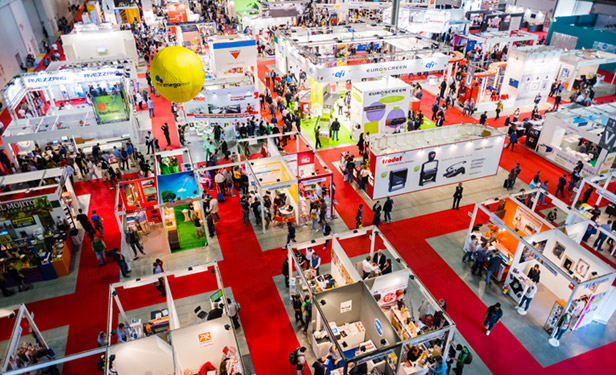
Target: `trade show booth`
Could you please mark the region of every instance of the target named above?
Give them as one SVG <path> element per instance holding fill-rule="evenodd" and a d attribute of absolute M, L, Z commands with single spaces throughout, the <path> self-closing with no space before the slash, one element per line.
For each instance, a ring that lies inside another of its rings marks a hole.
<path fill-rule="evenodd" d="M 137 77 L 133 64 L 126 60 L 90 60 L 78 63 L 68 64 L 62 69 L 26 73 L 14 78 L 3 90 L 4 99 L 12 120 L 2 135 L 2 142 L 12 151 L 7 154 L 14 159 L 14 154 L 25 153 L 33 149 L 37 144 L 42 148 L 64 142 L 68 143 L 74 151 L 79 147 L 89 154 L 93 145 L 100 143 L 101 151 L 106 152 L 122 141 L 129 139 L 138 145 L 139 133 L 138 124 L 130 108 L 132 94 Z"/>
<path fill-rule="evenodd" d="M 255 39 L 242 35 L 220 35 L 216 36 L 212 36 L 208 39 L 208 43 L 210 55 L 210 67 L 214 75 L 218 78 L 230 76 L 240 76 L 245 75 L 256 76 L 257 70 L 257 52 Z"/>
<path fill-rule="evenodd" d="M 166 231 L 161 226 L 162 220 L 156 176 L 120 182 L 116 191 L 115 215 L 121 235 L 122 243 L 120 250 L 127 259 L 134 259 L 135 255 L 131 255 L 130 246 L 126 241 L 127 234 L 131 231 L 135 231 L 139 237 L 142 245 L 150 256 L 169 253 L 168 241 L 165 235 Z M 132 254 L 138 253 L 133 249 Z"/>
<path fill-rule="evenodd" d="M 81 205 L 74 191 L 64 168 L 55 168 L 0 177 L 0 185 L 12 189 L 0 194 L 0 270 L 9 287 L 17 285 L 18 281 L 11 276 L 16 270 L 24 276 L 26 284 L 67 276 L 71 270 L 71 260 L 74 247 L 81 243 L 75 222 L 73 219 Z"/>
<path fill-rule="evenodd" d="M 113 369 L 119 373 L 150 373 L 154 375 L 181 374 L 204 374 L 224 368 L 228 374 L 245 374 L 242 356 L 248 354 L 239 352 L 237 333 L 228 314 L 227 293 L 223 286 L 217 263 L 209 263 L 171 272 L 163 272 L 143 278 L 110 285 L 107 335 L 111 338 L 113 327 L 121 323 L 125 326 L 126 342 L 108 346 L 108 359 L 114 354 Z M 127 311 L 123 306 L 130 305 L 130 296 L 141 291 L 134 288 L 153 288 L 153 282 L 159 290 L 164 291 L 165 303 L 159 303 L 152 306 Z M 174 287 L 178 288 L 188 282 L 208 285 L 214 277 L 218 288 L 211 293 L 192 295 L 179 299 L 174 299 L 171 292 Z M 134 361 L 136 355 L 145 360 Z M 110 361 L 107 361 L 107 372 L 110 367 Z"/>
<path fill-rule="evenodd" d="M 364 364 L 368 372 L 376 368 L 383 374 L 395 374 L 399 365 L 401 350 L 400 338 L 364 283 L 360 282 L 315 294 L 313 308 L 316 312 L 316 324 L 313 334 L 313 342 L 324 339 L 332 343 L 342 356 L 342 368 L 333 374 L 346 374 L 351 368 L 351 363 L 357 366 Z"/>
<path fill-rule="evenodd" d="M 553 229 L 553 225 L 534 211 L 536 207 L 539 195 L 539 189 L 525 193 L 520 193 L 505 197 L 491 199 L 485 202 L 476 203 L 469 228 L 467 239 L 472 235 L 477 236 L 481 242 L 488 250 L 489 254 L 502 258 L 499 270 L 491 275 L 497 282 L 505 281 L 516 259 L 519 243 L 527 245 L 528 241 L 523 241 L 526 237 Z"/>
<path fill-rule="evenodd" d="M 71 33 L 62 35 L 62 47 L 67 60 L 70 61 L 93 59 L 104 57 L 115 57 L 123 59 L 129 59 L 133 61 L 137 61 L 139 57 L 137 51 L 133 34 L 130 30 L 121 30 L 119 25 L 115 25 L 110 23 L 101 23 L 97 24 L 76 24 Z"/>
<path fill-rule="evenodd" d="M 349 232 L 331 235 L 309 242 L 291 245 L 288 251 L 289 260 L 290 294 L 308 295 L 312 296 L 315 322 L 308 322 L 311 346 L 316 358 L 326 357 L 333 347 L 342 354 L 342 362 L 335 364 L 330 361 L 325 364 L 331 374 L 344 374 L 352 361 L 357 367 L 365 363 L 367 374 L 377 367 L 379 374 L 400 374 L 427 373 L 434 363 L 433 357 L 438 354 L 446 355 L 455 330 L 453 323 L 439 304 L 412 272 L 393 247 L 376 227 L 372 226 Z M 321 265 L 316 269 L 309 264 L 304 268 L 304 260 L 315 252 L 312 246 L 319 246 L 326 241 L 331 241 L 331 263 Z M 357 239 L 369 236 L 364 254 L 349 258 L 345 252 L 344 247 L 356 253 Z M 360 275 L 364 263 L 370 266 L 370 273 L 364 271 L 364 281 Z M 390 268 L 383 267 L 382 264 L 390 264 Z M 358 266 L 354 263 L 359 260 Z"/>
<path fill-rule="evenodd" d="M 54 349 L 50 347 L 34 321 L 34 315 L 27 308 L 25 304 L 20 304 L 22 305 L 3 308 L 0 312 L 0 319 L 7 318 L 14 320 L 14 324 L 7 347 L 7 352 L 3 353 L 4 357 L 0 370 L 3 374 L 12 370 L 16 370 L 28 367 L 36 362 L 27 360 L 33 358 L 45 358 L 49 361 L 55 357 Z M 45 372 L 55 370 L 57 373 L 58 369 L 55 365 L 46 365 L 42 362 L 43 366 L 38 366 Z"/>
<path fill-rule="evenodd" d="M 557 78 L 564 86 L 564 91 L 561 95 L 566 98 L 572 93 L 579 88 L 582 82 L 586 82 L 593 78 L 596 78 L 596 85 L 603 81 L 604 76 L 598 73 L 599 65 L 616 63 L 616 54 L 596 49 L 583 49 L 577 50 L 565 51 L 560 58 L 560 67 L 558 71 Z"/>
<path fill-rule="evenodd" d="M 602 146 L 601 138 L 606 129 L 609 119 L 616 118 L 616 107 L 614 103 L 589 107 L 573 106 L 546 115 L 537 144 L 537 152 L 565 170 L 572 171 L 580 164 L 583 166 L 581 174 L 585 176 L 593 176 L 606 173 L 610 171 L 614 162 L 616 154 L 612 148 L 606 148 Z"/>
<path fill-rule="evenodd" d="M 441 186 L 493 175 L 497 173 L 505 139 L 505 130 L 475 124 L 462 124 L 390 135 L 375 139 L 370 142 L 370 157 L 369 161 L 370 175 L 368 182 L 367 194 L 373 199 L 379 199 L 389 196 L 407 193 L 432 187 Z"/>
<path fill-rule="evenodd" d="M 585 248 L 561 230 L 554 229 L 525 237 L 518 245 L 505 285 L 509 294 L 517 303 L 534 283 L 527 275 L 532 267 L 538 265 L 541 272 L 540 284 L 545 287 L 532 299 L 548 299 L 553 306 L 544 325 L 544 329 L 553 337 L 558 329 L 560 317 L 568 313 L 571 317 L 570 330 L 575 330 L 594 322 L 606 324 L 614 312 L 614 299 L 610 290 L 616 276 L 616 270 L 610 265 Z M 550 340 L 551 344 L 557 346 L 559 340 Z M 604 303 L 612 304 L 612 308 L 604 308 Z"/>
<path fill-rule="evenodd" d="M 504 94 L 508 95 L 508 99 L 502 101 L 505 108 L 514 107 L 518 107 L 545 103 L 548 97 L 552 83 L 556 80 L 557 69 L 553 68 L 558 65 L 562 50 L 553 47 L 541 45 L 518 47 L 512 48 L 509 52 L 506 69 L 500 94 Z M 539 103 L 534 103 L 537 94 L 541 95 Z M 477 108 L 478 111 L 487 110 L 491 110 Z"/>
<path fill-rule="evenodd" d="M 372 81 L 366 81 L 354 82 L 352 87 L 350 110 L 351 126 L 359 125 L 362 133 L 369 133 L 372 135 L 384 135 L 398 133 L 405 130 L 407 118 L 407 112 L 409 112 L 411 96 L 411 86 L 398 78 L 386 77 Z"/>

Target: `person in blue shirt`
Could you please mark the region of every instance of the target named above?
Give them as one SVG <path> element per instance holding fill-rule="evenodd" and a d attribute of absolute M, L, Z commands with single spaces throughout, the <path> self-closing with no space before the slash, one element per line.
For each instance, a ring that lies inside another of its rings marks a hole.
<path fill-rule="evenodd" d="M 539 200 L 541 204 L 541 205 L 545 205 L 545 200 L 544 202 L 545 196 L 546 195 L 542 193 L 541 192 L 539 196 Z M 546 180 L 541 184 L 541 186 L 539 187 L 547 192 L 547 184 L 550 182 Z"/>
<path fill-rule="evenodd" d="M 508 150 L 511 145 L 511 150 L 513 153 L 514 146 L 517 142 L 517 133 L 518 132 L 514 131 L 510 134 L 509 139 L 509 143 L 506 147 Z"/>
<path fill-rule="evenodd" d="M 602 251 L 602 248 L 603 244 L 607 237 L 607 233 L 611 233 L 612 229 L 611 230 L 611 225 L 612 221 L 611 220 L 599 226 L 604 231 L 599 231 L 598 237 L 596 239 L 593 245 L 594 248 L 597 248 L 597 251 Z"/>
<path fill-rule="evenodd" d="M 101 236 L 104 236 L 103 232 L 103 228 L 102 219 L 96 212 L 94 209 L 90 218 L 93 224 L 94 224 L 94 228 L 99 232 Z"/>
<path fill-rule="evenodd" d="M 319 269 L 321 262 L 320 257 L 315 253 L 317 252 L 313 252 L 312 256 L 310 260 L 310 268 L 315 270 L 317 275 L 319 275 Z"/>
<path fill-rule="evenodd" d="M 435 363 L 433 366 L 430 370 L 430 374 L 439 375 L 446 375 L 447 373 L 447 364 L 445 358 L 444 358 L 439 354 L 438 354 L 433 357 L 435 359 Z"/>

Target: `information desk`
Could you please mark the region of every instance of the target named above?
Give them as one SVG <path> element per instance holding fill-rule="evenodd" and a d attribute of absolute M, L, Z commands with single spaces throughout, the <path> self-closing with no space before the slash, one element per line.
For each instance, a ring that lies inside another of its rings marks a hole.
<path fill-rule="evenodd" d="M 54 250 L 54 255 L 51 263 L 58 277 L 66 276 L 70 273 L 70 269 L 72 254 L 73 246 L 70 236 L 66 241 L 62 242 L 62 247 L 56 247 Z"/>
<path fill-rule="evenodd" d="M 316 293 L 320 293 L 320 292 L 338 287 L 338 285 L 335 280 L 331 274 L 324 274 L 311 279 L 308 281 L 312 290 Z"/>
<path fill-rule="evenodd" d="M 156 333 L 166 331 L 169 325 L 169 318 L 167 308 L 162 310 L 156 310 L 151 312 L 151 320 L 148 321 L 147 325 L 152 333 Z M 148 331 L 148 329 L 145 330 Z"/>

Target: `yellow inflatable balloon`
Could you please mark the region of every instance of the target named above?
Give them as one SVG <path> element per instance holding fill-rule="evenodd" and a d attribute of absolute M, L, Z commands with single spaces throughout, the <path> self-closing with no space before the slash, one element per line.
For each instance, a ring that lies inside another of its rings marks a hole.
<path fill-rule="evenodd" d="M 205 75 L 202 62 L 196 53 L 191 50 L 184 47 L 176 46 L 173 46 L 164 48 L 157 53 L 152 60 L 150 68 L 150 75 L 154 87 L 165 98 L 173 102 L 186 102 L 194 98 L 201 90 L 203 86 Z"/>

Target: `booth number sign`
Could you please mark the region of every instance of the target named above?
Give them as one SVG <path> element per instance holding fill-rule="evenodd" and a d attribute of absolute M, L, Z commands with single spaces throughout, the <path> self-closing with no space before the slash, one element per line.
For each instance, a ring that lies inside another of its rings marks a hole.
<path fill-rule="evenodd" d="M 609 118 L 605 127 L 605 129 L 601 136 L 599 143 L 599 147 L 606 149 L 609 153 L 613 149 L 616 144 L 616 120 L 612 118 Z"/>

